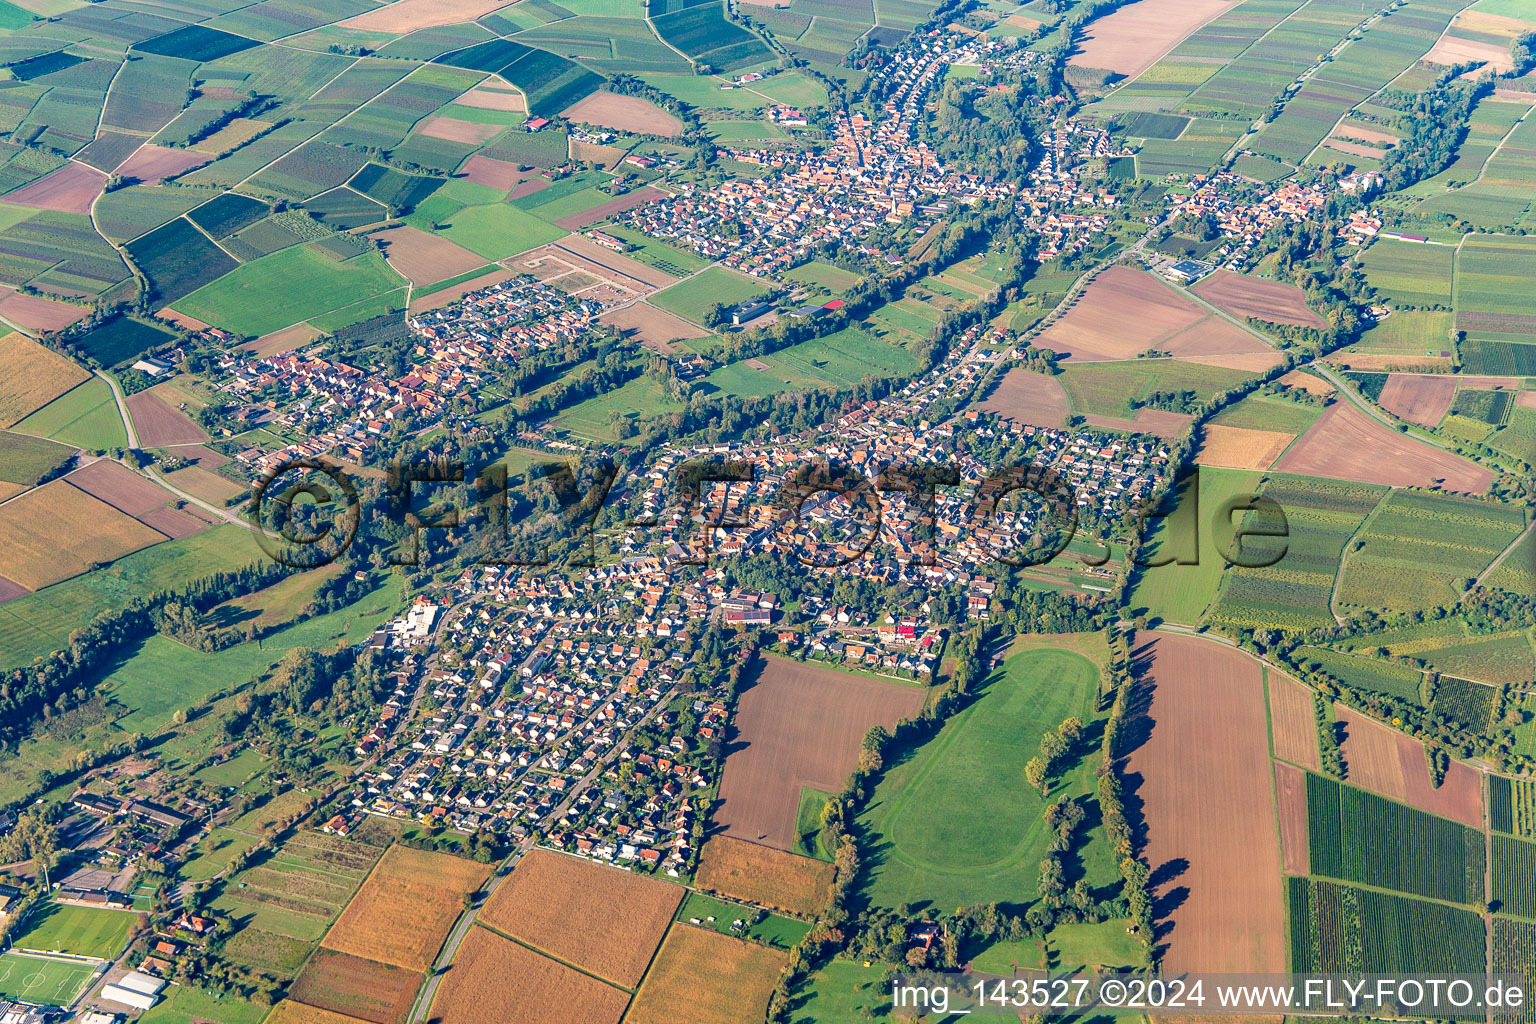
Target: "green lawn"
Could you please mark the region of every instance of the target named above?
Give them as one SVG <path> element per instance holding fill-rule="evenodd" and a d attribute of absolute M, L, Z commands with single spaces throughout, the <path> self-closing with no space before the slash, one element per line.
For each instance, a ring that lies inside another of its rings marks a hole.
<path fill-rule="evenodd" d="M 712 266 L 690 278 L 655 294 L 649 300 L 651 304 L 674 312 L 701 324 L 706 311 L 713 303 L 720 302 L 732 306 L 769 292 L 771 286 L 722 267 Z"/>
<path fill-rule="evenodd" d="M 824 337 L 812 339 L 751 361 L 744 360 L 721 367 L 706 377 L 706 383 L 712 388 L 737 396 L 767 396 L 781 392 L 828 386 L 851 387 L 867 377 L 884 378 L 912 373 L 920 367 L 919 359 L 904 348 L 874 336 L 865 328 L 854 326 Z"/>
<path fill-rule="evenodd" d="M 225 870 L 234 858 L 252 847 L 259 841 L 259 837 L 235 832 L 225 828 L 216 828 L 203 838 L 189 856 L 179 873 L 182 878 L 189 881 L 200 882 L 213 878 Z"/>
<path fill-rule="evenodd" d="M 194 774 L 194 778 L 211 786 L 222 788 L 240 788 L 256 773 L 261 770 L 265 762 L 261 754 L 253 748 L 247 748 L 229 760 L 203 769 Z"/>
<path fill-rule="evenodd" d="M 1122 919 L 1113 919 L 1098 923 L 1060 923 L 1046 937 L 1059 965 L 1064 968 L 1087 967 L 1134 967 L 1143 963 L 1145 956 L 1143 944 L 1127 931 L 1129 921 Z"/>
<path fill-rule="evenodd" d="M 556 240 L 568 234 L 566 230 L 549 224 L 530 213 L 508 204 L 467 207 L 450 217 L 446 222 L 440 221 L 437 233 L 488 260 L 500 260 Z"/>
<path fill-rule="evenodd" d="M 890 1007 L 889 986 L 882 982 L 890 966 L 878 962 L 866 968 L 859 962 L 839 958 L 831 961 L 807 979 L 798 991 L 797 1007 L 791 1019 L 797 1022 L 813 1021 L 817 1024 L 867 1024 L 872 1021 L 888 1021 Z"/>
<path fill-rule="evenodd" d="M 15 949 L 64 953 L 108 959 L 116 957 L 124 948 L 130 928 L 135 920 L 134 912 L 71 906 L 49 902 L 30 915 L 23 932 L 12 937 Z"/>
<path fill-rule="evenodd" d="M 220 996 L 210 991 L 180 984 L 166 990 L 163 1001 L 139 1018 L 139 1024 L 203 1024 L 208 1021 L 217 1021 L 221 1024 L 260 1024 L 271 1008 L 233 996 Z"/>
<path fill-rule="evenodd" d="M 30 957 L 14 953 L 0 954 L 0 999 L 14 999 L 49 1005 L 67 1006 L 80 994 L 95 975 L 96 969 L 91 965 Z"/>
<path fill-rule="evenodd" d="M 765 121 L 745 120 L 723 120 L 704 123 L 704 131 L 717 141 L 783 139 L 787 134 L 779 127 Z"/>
<path fill-rule="evenodd" d="M 861 279 L 859 275 L 834 265 L 818 261 L 811 261 L 787 272 L 784 277 L 803 284 L 816 285 L 825 288 L 835 295 L 840 295 L 855 284 Z"/>
<path fill-rule="evenodd" d="M 820 841 L 821 813 L 834 794 L 803 785 L 797 815 L 796 838 L 793 853 L 830 862 L 834 859 Z"/>
<path fill-rule="evenodd" d="M 648 376 L 642 376 L 630 381 L 613 391 L 586 400 L 571 407 L 559 416 L 557 424 L 560 428 L 580 437 L 595 441 L 610 442 L 622 440 L 625 422 L 681 408 L 680 404 L 671 399 L 660 382 Z"/>
<path fill-rule="evenodd" d="M 1146 540 L 1141 553 L 1142 561 L 1159 561 L 1166 558 L 1193 560 L 1191 564 L 1170 564 L 1140 569 L 1129 599 L 1130 608 L 1168 621 L 1187 625 L 1197 623 L 1216 595 L 1222 571 L 1227 563 L 1222 553 L 1230 544 L 1232 531 L 1229 525 L 1216 532 L 1222 504 L 1235 495 L 1255 490 L 1263 474 L 1256 472 L 1214 469 L 1200 466 L 1198 495 L 1193 495 L 1187 485 L 1180 498 L 1177 512 L 1161 520 L 1149 521 Z"/>
<path fill-rule="evenodd" d="M 714 930 L 723 934 L 749 938 L 787 950 L 800 940 L 811 929 L 808 923 L 770 914 L 760 923 L 732 930 L 732 922 L 739 920 L 747 922 L 754 913 L 753 909 L 719 900 L 699 892 L 690 892 L 679 909 L 676 920 L 691 924 L 696 919 L 699 927 Z"/>
<path fill-rule="evenodd" d="M 1042 819 L 1046 799 L 1024 779 L 1024 766 L 1044 735 L 1072 715 L 1090 723 L 1099 682 L 1099 670 L 1086 656 L 1061 648 L 1041 647 L 1015 653 L 983 683 L 976 699 L 908 757 L 898 750 L 888 759 L 895 765 L 882 778 L 857 824 L 865 838 L 863 893 L 871 903 L 892 908 L 909 902 L 946 911 L 983 903 L 1025 904 L 1034 898 L 1041 861 L 1052 835 Z M 1078 839 L 1087 863 L 1069 856 L 1068 878 L 1086 877 L 1092 887 L 1110 884 L 1116 876 L 1109 851 L 1096 828 Z M 1062 794 L 1080 796 L 1092 790 L 1095 756 L 1085 756 L 1079 764 L 1067 764 L 1048 797 L 1053 801 Z M 1090 726 L 1083 741 L 1084 754 L 1098 731 Z"/>
<path fill-rule="evenodd" d="M 19 432 L 44 436 L 91 451 L 127 446 L 127 435 L 109 385 L 105 380 L 94 376 L 21 420 L 14 428 Z"/>
<path fill-rule="evenodd" d="M 376 252 L 366 252 L 341 262 L 334 261 L 309 244 L 286 249 L 245 264 L 175 303 L 177 310 L 241 335 L 260 336 L 400 287 L 401 281 Z"/>

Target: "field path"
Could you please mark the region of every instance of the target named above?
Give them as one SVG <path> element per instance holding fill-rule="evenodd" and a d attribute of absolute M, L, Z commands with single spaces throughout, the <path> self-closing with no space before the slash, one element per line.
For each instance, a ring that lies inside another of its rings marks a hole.
<path fill-rule="evenodd" d="M 1347 620 L 1336 611 L 1338 597 L 1346 562 L 1350 554 L 1353 543 L 1369 526 L 1390 495 L 1391 491 L 1362 519 L 1360 524 L 1345 542 L 1340 554 L 1339 564 L 1335 573 L 1333 585 L 1330 592 L 1329 611 L 1339 625 L 1343 626 Z"/>
<path fill-rule="evenodd" d="M 1351 404 L 1382 424 L 1396 430 L 1396 424 L 1391 418 L 1385 415 L 1371 403 L 1357 395 L 1333 369 L 1320 361 L 1315 360 L 1304 365 L 1317 371 L 1337 387 L 1339 394 L 1343 395 Z M 1450 445 L 1438 439 L 1410 431 L 1405 435 L 1422 442 L 1446 450 L 1451 450 Z"/>
<path fill-rule="evenodd" d="M 129 448 L 135 449 L 139 448 L 139 440 L 123 395 L 117 382 L 110 376 L 98 369 L 93 371 L 96 375 L 107 382 L 111 390 L 119 414 L 125 428 Z"/>
<path fill-rule="evenodd" d="M 1489 565 L 1473 582 L 1471 586 L 1462 595 L 1461 601 L 1465 601 L 1465 595 L 1483 583 L 1485 579 L 1493 573 L 1513 550 L 1536 530 L 1536 519 L 1533 519 L 1532 523 L 1513 540 Z"/>

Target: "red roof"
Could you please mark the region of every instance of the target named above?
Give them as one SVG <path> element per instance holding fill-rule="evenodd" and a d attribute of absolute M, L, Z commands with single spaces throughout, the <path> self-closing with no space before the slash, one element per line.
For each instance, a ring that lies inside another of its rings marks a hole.
<path fill-rule="evenodd" d="M 823 305 L 821 308 L 829 310 L 836 310 L 841 308 L 846 304 L 844 300 L 838 299 L 833 299 Z"/>

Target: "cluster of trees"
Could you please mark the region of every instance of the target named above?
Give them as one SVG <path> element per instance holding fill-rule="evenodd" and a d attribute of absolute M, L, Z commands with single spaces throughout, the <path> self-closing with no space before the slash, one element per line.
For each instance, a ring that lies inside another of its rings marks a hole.
<path fill-rule="evenodd" d="M 1341 780 L 1347 777 L 1347 768 L 1342 755 L 1339 732 L 1340 725 L 1334 720 L 1329 702 L 1319 692 L 1313 692 L 1315 726 L 1317 731 L 1322 768 L 1326 772 Z"/>
<path fill-rule="evenodd" d="M 1459 77 L 1473 65 L 1459 65 L 1441 73 L 1431 87 L 1415 94 L 1398 94 L 1392 98 L 1398 100 L 1406 111 L 1405 118 L 1409 136 L 1387 152 L 1380 166 L 1387 191 L 1398 191 L 1436 174 L 1451 164 L 1467 132 L 1470 115 L 1477 102 L 1492 91 L 1494 84 L 1493 76 L 1485 75 L 1469 82 Z"/>
<path fill-rule="evenodd" d="M 1050 781 L 1083 733 L 1083 723 L 1077 716 L 1071 716 L 1066 719 L 1054 730 L 1046 733 L 1041 740 L 1038 754 L 1026 763 L 1024 771 L 1026 780 L 1044 795 L 1048 793 Z"/>
<path fill-rule="evenodd" d="M 34 807 L 20 816 L 11 831 L 0 839 L 0 861 L 8 863 L 31 860 L 35 869 L 41 872 L 46 889 L 52 889 L 50 875 L 60 853 L 59 830 L 53 819 L 54 809 Z"/>

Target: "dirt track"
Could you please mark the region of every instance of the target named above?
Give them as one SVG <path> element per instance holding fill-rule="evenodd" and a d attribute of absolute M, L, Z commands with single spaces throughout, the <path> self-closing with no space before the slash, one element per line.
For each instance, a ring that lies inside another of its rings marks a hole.
<path fill-rule="evenodd" d="M 741 696 L 737 718 L 738 736 L 727 759 L 719 793 L 720 803 L 716 816 L 728 835 L 782 850 L 792 849 L 801 788 L 807 786 L 833 792 L 840 790 L 856 764 L 862 737 L 872 725 L 894 726 L 899 719 L 916 715 L 924 703 L 925 690 L 783 659 L 767 658 L 755 684 Z"/>

